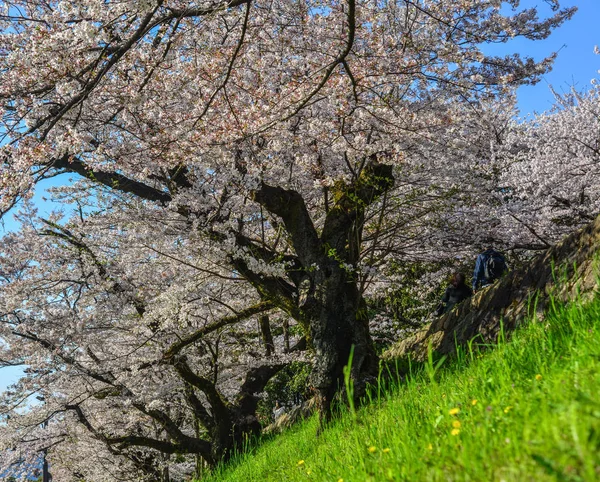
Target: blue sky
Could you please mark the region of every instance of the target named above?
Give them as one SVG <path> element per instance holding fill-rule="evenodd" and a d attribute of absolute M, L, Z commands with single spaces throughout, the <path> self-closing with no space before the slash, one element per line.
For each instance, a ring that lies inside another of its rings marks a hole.
<path fill-rule="evenodd" d="M 600 55 L 594 54 L 594 46 L 600 46 L 600 29 L 597 25 L 600 21 L 600 0 L 568 0 L 561 2 L 561 6 L 577 6 L 578 10 L 572 19 L 556 30 L 552 34 L 547 40 L 537 42 L 525 40 L 512 41 L 508 47 L 513 51 L 530 55 L 539 60 L 549 55 L 553 52 L 558 52 L 558 57 L 555 62 L 552 71 L 545 75 L 541 82 L 534 86 L 524 86 L 519 89 L 518 94 L 519 107 L 523 116 L 533 112 L 543 112 L 552 106 L 554 99 L 549 87 L 551 84 L 557 92 L 568 91 L 573 85 L 578 89 L 589 89 L 591 79 L 600 77 L 598 73 L 600 66 Z M 540 6 L 540 11 L 545 4 L 544 0 L 526 0 L 520 3 L 524 7 L 535 5 Z M 542 10 L 548 12 L 548 8 Z"/>
<path fill-rule="evenodd" d="M 598 73 L 600 66 L 600 55 L 594 55 L 594 47 L 600 44 L 600 29 L 597 25 L 600 21 L 600 0 L 567 0 L 561 3 L 565 6 L 578 6 L 579 10 L 572 19 L 554 32 L 548 39 L 538 42 L 523 40 L 512 41 L 509 45 L 499 47 L 531 56 L 539 60 L 558 50 L 559 54 L 552 71 L 544 76 L 541 82 L 534 86 L 522 86 L 518 92 L 519 107 L 523 116 L 533 112 L 543 112 L 553 105 L 553 96 L 549 88 L 551 84 L 558 92 L 567 91 L 573 86 L 579 89 L 589 89 L 591 79 L 600 77 Z M 0 369 L 0 391 L 4 390 L 8 384 L 13 383 L 20 373 L 17 368 Z M 42 190 L 58 181 L 52 180 L 46 182 L 45 186 L 38 186 L 35 199 L 41 210 L 48 210 L 47 204 L 42 201 L 45 194 Z M 521 2 L 521 7 L 538 6 L 543 13 L 549 12 L 545 0 L 525 0 Z M 0 237 L 8 230 L 16 228 L 9 216 L 0 227 Z"/>

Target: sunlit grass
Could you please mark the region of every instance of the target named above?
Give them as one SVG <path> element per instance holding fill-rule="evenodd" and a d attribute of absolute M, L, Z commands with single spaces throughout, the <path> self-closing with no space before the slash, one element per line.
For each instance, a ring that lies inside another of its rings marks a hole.
<path fill-rule="evenodd" d="M 421 369 L 413 367 L 412 374 L 384 389 L 375 390 L 368 405 L 356 410 L 355 417 L 348 409 L 320 436 L 316 438 L 317 420 L 313 418 L 262 444 L 250 453 L 239 457 L 208 479 L 212 481 L 405 481 L 591 481 L 600 480 L 600 299 L 584 306 L 576 302 L 567 307 L 555 307 L 543 322 L 532 323 L 515 333 L 509 341 L 483 353 L 463 350 L 454 358 L 438 365 L 432 359 Z"/>

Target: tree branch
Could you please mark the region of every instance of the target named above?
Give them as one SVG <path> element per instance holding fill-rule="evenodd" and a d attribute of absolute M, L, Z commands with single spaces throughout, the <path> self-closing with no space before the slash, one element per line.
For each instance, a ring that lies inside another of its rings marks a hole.
<path fill-rule="evenodd" d="M 128 435 L 130 436 L 109 437 L 98 430 L 92 425 L 79 404 L 70 404 L 65 406 L 65 410 L 70 410 L 75 412 L 80 423 L 86 427 L 90 433 L 100 440 L 106 443 L 109 449 L 114 445 L 118 445 L 119 450 L 133 446 L 141 446 L 151 448 L 161 452 L 170 454 L 177 453 L 181 453 L 200 454 L 209 461 L 212 459 L 210 442 L 206 441 L 181 434 L 178 438 L 179 443 L 175 443 L 154 439 L 149 437 Z"/>
<path fill-rule="evenodd" d="M 252 198 L 271 213 L 281 217 L 287 230 L 291 237 L 292 243 L 302 265 L 307 268 L 319 261 L 322 255 L 321 244 L 317 233 L 303 198 L 297 191 L 284 189 L 280 187 L 270 186 L 263 182 L 260 188 L 252 192 Z"/>
<path fill-rule="evenodd" d="M 42 235 L 46 235 L 56 237 L 65 241 L 79 251 L 85 253 L 91 258 L 92 262 L 97 269 L 100 276 L 103 280 L 112 283 L 111 291 L 116 294 L 123 293 L 127 291 L 122 284 L 111 277 L 108 273 L 105 267 L 100 261 L 95 254 L 82 240 L 78 239 L 67 229 L 53 222 L 42 218 L 41 221 L 52 228 L 47 230 L 42 231 Z M 130 300 L 139 316 L 142 317 L 146 310 L 145 302 L 131 293 Z"/>
<path fill-rule="evenodd" d="M 170 8 L 170 15 L 164 17 L 159 20 L 160 24 L 175 18 L 184 18 L 204 16 L 208 15 L 231 8 L 251 3 L 251 0 L 231 0 L 226 2 L 221 2 L 221 4 L 213 7 L 203 8 L 188 8 L 182 9 Z"/>
<path fill-rule="evenodd" d="M 186 383 L 184 391 L 185 396 L 192 409 L 193 409 L 194 415 L 206 429 L 210 431 L 214 430 L 215 426 L 215 422 L 206 409 L 202 403 L 194 393 L 194 387 L 191 385 Z"/>
<path fill-rule="evenodd" d="M 257 290 L 261 297 L 273 303 L 273 305 L 281 309 L 297 320 L 302 320 L 302 315 L 297 303 L 297 289 L 281 277 L 270 277 L 255 273 L 248 266 L 245 260 L 238 258 L 232 258 L 231 262 L 234 268 Z"/>
<path fill-rule="evenodd" d="M 274 308 L 274 304 L 268 301 L 264 301 L 245 309 L 233 315 L 224 317 L 219 320 L 198 330 L 170 346 L 165 352 L 163 356 L 163 360 L 170 360 L 182 350 L 189 345 L 194 343 L 206 335 L 215 331 L 225 326 L 236 323 L 257 314 L 270 310 Z"/>
<path fill-rule="evenodd" d="M 52 160 L 49 165 L 57 169 L 62 169 L 66 171 L 76 173 L 85 178 L 103 185 L 113 190 L 135 195 L 139 198 L 160 203 L 164 205 L 168 204 L 172 199 L 169 193 L 157 189 L 138 181 L 129 178 L 121 174 L 114 172 L 110 172 L 96 171 L 90 168 L 80 160 L 67 155 L 61 158 Z"/>
<path fill-rule="evenodd" d="M 119 384 L 115 384 L 115 380 L 113 375 L 109 373 L 110 379 L 100 374 L 94 372 L 81 366 L 73 357 L 63 354 L 59 348 L 55 344 L 43 339 L 32 333 L 24 333 L 13 330 L 12 334 L 19 337 L 24 338 L 37 343 L 41 346 L 46 349 L 52 354 L 57 357 L 65 363 L 72 366 L 89 377 L 108 385 L 117 387 L 122 389 L 126 388 Z"/>
<path fill-rule="evenodd" d="M 228 404 L 218 391 L 213 383 L 209 380 L 194 373 L 186 361 L 184 356 L 172 362 L 174 367 L 183 380 L 203 392 L 206 396 L 214 414 L 215 421 L 218 425 L 224 421 L 229 419 L 230 414 Z"/>
<path fill-rule="evenodd" d="M 266 385 L 273 376 L 287 365 L 282 363 L 271 365 L 265 365 L 258 367 L 251 368 L 248 372 L 244 381 L 241 387 L 240 392 L 236 398 L 236 403 L 242 411 L 242 413 L 249 414 L 255 414 L 258 402 L 257 393 L 261 393 L 264 389 Z"/>

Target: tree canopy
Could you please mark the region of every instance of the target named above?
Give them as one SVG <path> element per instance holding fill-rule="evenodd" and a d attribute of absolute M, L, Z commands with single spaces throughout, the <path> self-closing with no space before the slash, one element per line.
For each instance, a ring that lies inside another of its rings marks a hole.
<path fill-rule="evenodd" d="M 539 18 L 537 9 L 519 9 L 517 1 L 478 0 L 238 1 L 221 2 L 60 0 L 4 2 L 0 18 L 0 95 L 2 119 L 0 213 L 22 207 L 23 230 L 3 237 L 0 264 L 1 363 L 28 365 L 28 373 L 2 401 L 2 412 L 11 416 L 3 430 L 3 467 L 19 462 L 22 456 L 47 451 L 62 480 L 178 477 L 201 459 L 211 465 L 225 459 L 250 436 L 258 433 L 257 402 L 268 381 L 291 360 L 311 360 L 311 381 L 325 423 L 353 346 L 352 378 L 358 395 L 379 369 L 365 296 L 384 287 L 383 274 L 412 261 L 434 262 L 440 251 L 468 252 L 481 240 L 482 229 L 471 228 L 492 211 L 500 223 L 513 222 L 515 237 L 502 239 L 508 248 L 539 248 L 564 231 L 548 227 L 548 214 L 524 217 L 514 206 L 527 205 L 533 186 L 520 182 L 532 168 L 542 175 L 541 158 L 564 147 L 545 143 L 557 116 L 529 128 L 514 124 L 513 92 L 520 85 L 536 82 L 552 65 L 553 55 L 539 62 L 515 53 L 502 57 L 485 55 L 485 45 L 523 37 L 540 40 L 575 13 L 553 1 L 548 17 Z M 55 190 L 55 195 L 79 208 L 70 216 L 38 217 L 28 200 L 37 182 L 68 172 L 78 181 Z M 580 220 L 596 209 L 597 196 L 581 210 L 559 188 L 554 191 L 557 204 L 580 213 Z M 40 392 L 46 401 L 23 414 L 18 409 L 28 395 Z M 582 133 L 578 162 L 598 155 Z M 584 202 L 591 190 L 576 183 Z M 555 115 L 569 117 L 567 107 Z"/>

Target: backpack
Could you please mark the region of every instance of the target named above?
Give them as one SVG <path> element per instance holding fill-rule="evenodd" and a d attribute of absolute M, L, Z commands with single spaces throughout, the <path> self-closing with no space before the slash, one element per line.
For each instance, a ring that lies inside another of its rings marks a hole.
<path fill-rule="evenodd" d="M 504 257 L 499 253 L 494 251 L 488 255 L 485 261 L 484 266 L 484 276 L 488 281 L 492 281 L 497 279 L 502 276 L 506 268 L 506 263 Z"/>

